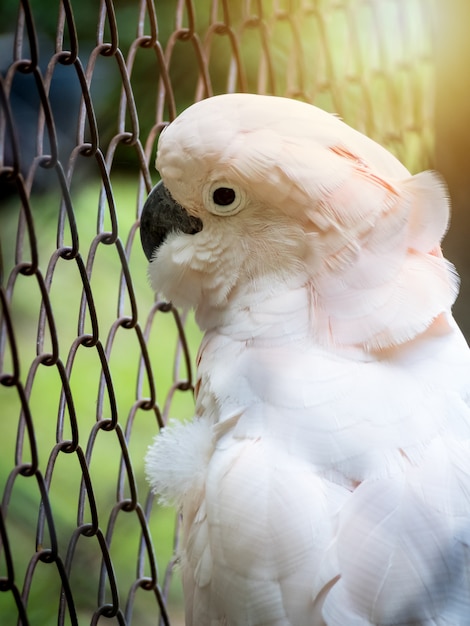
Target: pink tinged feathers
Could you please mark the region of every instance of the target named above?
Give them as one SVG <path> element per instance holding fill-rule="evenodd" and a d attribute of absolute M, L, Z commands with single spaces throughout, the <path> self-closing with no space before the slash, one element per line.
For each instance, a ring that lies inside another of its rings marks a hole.
<path fill-rule="evenodd" d="M 448 226 L 450 208 L 445 185 L 437 174 L 428 171 L 414 176 L 385 149 L 324 111 L 294 100 L 246 94 L 231 94 L 203 100 L 186 110 L 162 133 L 156 162 L 169 196 L 203 227 L 196 232 L 173 229 L 154 250 L 149 272 L 153 288 L 181 307 L 192 308 L 205 335 L 199 351 L 195 419 L 187 424 L 171 423 L 156 439 L 147 456 L 147 478 L 165 503 L 175 503 L 183 513 L 183 538 L 180 553 L 187 626 L 464 626 L 470 622 L 470 352 L 450 312 L 458 290 L 458 277 L 439 246 Z"/>

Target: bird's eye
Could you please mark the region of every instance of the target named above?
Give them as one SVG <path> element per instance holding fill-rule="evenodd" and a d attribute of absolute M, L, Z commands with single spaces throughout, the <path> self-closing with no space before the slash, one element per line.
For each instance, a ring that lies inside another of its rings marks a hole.
<path fill-rule="evenodd" d="M 228 187 L 219 187 L 214 190 L 213 195 L 213 200 L 216 205 L 223 206 L 227 206 L 233 203 L 236 197 L 236 193 L 232 188 Z"/>
<path fill-rule="evenodd" d="M 237 185 L 227 181 L 218 180 L 207 185 L 204 191 L 204 204 L 208 211 L 215 215 L 224 216 L 229 216 L 234 215 L 244 208 L 246 197 L 244 191 Z"/>

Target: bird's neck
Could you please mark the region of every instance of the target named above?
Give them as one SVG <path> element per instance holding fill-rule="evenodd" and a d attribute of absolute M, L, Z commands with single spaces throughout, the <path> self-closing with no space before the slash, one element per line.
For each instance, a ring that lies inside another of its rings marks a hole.
<path fill-rule="evenodd" d="M 267 280 L 262 284 L 253 282 L 249 287 L 232 292 L 227 300 L 222 306 L 212 307 L 207 303 L 200 304 L 196 312 L 196 319 L 201 330 L 207 333 L 225 336 L 236 342 L 241 342 L 265 346 L 273 346 L 285 344 L 316 345 L 319 349 L 363 360 L 393 358 L 399 353 L 411 349 L 417 343 L 449 334 L 453 330 L 449 324 L 450 314 L 443 313 L 433 319 L 423 331 L 405 342 L 379 349 L 370 347 L 367 343 L 337 341 L 327 323 L 319 324 L 319 307 L 312 284 L 307 278 L 298 277 L 292 280 Z"/>
<path fill-rule="evenodd" d="M 196 312 L 196 319 L 202 331 L 210 331 L 229 336 L 235 340 L 277 343 L 300 341 L 312 336 L 312 294 L 307 281 L 268 281 L 263 284 L 253 283 L 248 288 L 231 293 L 224 306 L 212 307 L 203 304 L 199 306 Z"/>

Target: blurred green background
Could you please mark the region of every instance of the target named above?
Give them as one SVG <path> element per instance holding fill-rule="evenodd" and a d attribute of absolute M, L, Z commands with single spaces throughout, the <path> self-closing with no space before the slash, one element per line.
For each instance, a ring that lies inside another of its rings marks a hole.
<path fill-rule="evenodd" d="M 19 476 L 15 483 L 8 509 L 7 528 L 17 578 L 20 583 L 35 548 L 37 518 L 40 502 L 37 483 L 34 479 Z M 55 438 L 56 423 L 62 385 L 57 368 L 40 366 L 34 380 L 29 403 L 39 455 L 39 466 L 44 473 Z M 77 523 L 79 490 L 82 472 L 75 454 L 60 454 L 55 465 L 49 494 L 60 548 L 64 555 Z M 89 466 L 101 528 L 105 532 L 110 514 L 117 500 L 118 475 L 121 450 L 117 435 L 101 431 L 97 436 Z M 134 330 L 119 328 L 108 360 L 120 419 L 123 429 L 135 399 L 141 352 Z M 54 275 L 50 296 L 60 348 L 65 354 L 76 335 L 82 283 L 76 263 L 62 260 Z M 97 414 L 97 399 L 102 368 L 96 350 L 80 347 L 73 365 L 70 380 L 81 440 L 84 447 Z M 147 345 L 153 362 L 157 399 L 163 408 L 176 379 L 186 379 L 184 364 L 176 377 L 173 371 L 173 362 L 178 343 L 178 335 L 172 313 L 157 313 Z M 10 310 L 14 320 L 23 378 L 27 379 L 29 364 L 34 362 L 41 295 L 34 278 L 23 277 L 17 282 Z M 73 563 L 71 582 L 80 624 L 89 623 L 91 615 L 96 608 L 101 552 L 95 539 L 79 539 Z M 91 282 L 101 332 L 104 338 L 116 318 L 119 262 L 114 246 L 101 246 L 97 254 Z M 111 554 L 121 596 L 125 599 L 136 574 L 136 558 L 141 528 L 134 512 L 119 512 L 111 546 Z M 39 564 L 30 595 L 28 613 L 31 625 L 55 624 L 61 580 L 52 566 Z M 2 423 L 0 467 L 0 483 L 3 488 L 13 465 L 21 407 L 15 387 L 0 386 L 0 408 Z M 140 500 L 144 500 L 147 488 L 144 476 L 144 455 L 158 429 L 153 412 L 138 410 L 128 442 Z M 40 265 L 45 264 L 55 248 L 55 223 L 59 199 L 53 192 L 44 192 L 34 202 L 35 231 L 38 241 Z M 175 510 L 157 506 L 151 517 L 150 527 L 162 579 L 171 557 L 174 539 Z M 99 181 L 88 180 L 77 194 L 74 209 L 78 218 L 81 245 L 85 251 L 96 234 L 95 208 L 100 189 Z M 143 318 L 154 302 L 147 279 L 147 262 L 137 244 L 129 260 L 138 306 Z M 127 233 L 136 219 L 131 208 L 135 203 L 135 181 L 124 176 L 112 187 L 119 212 L 119 232 Z M 13 254 L 18 216 L 14 201 L 3 206 L 1 233 L 3 260 L 9 262 Z M 134 612 L 134 624 L 157 624 L 156 603 L 147 593 L 139 592 Z M 176 418 L 190 418 L 193 412 L 192 392 L 175 390 L 168 411 Z M 10 594 L 0 593 L 0 623 L 4 626 L 16 624 L 16 611 Z M 169 599 L 170 611 L 178 624 L 182 600 L 178 576 L 173 578 Z M 192 355 L 196 353 L 200 334 L 191 315 L 184 326 Z M 111 412 L 106 392 L 100 416 L 109 419 Z M 84 522 L 90 522 L 90 508 L 85 504 Z M 149 396 L 148 385 L 144 379 L 141 396 Z M 9 352 L 7 348 L 4 370 L 10 371 Z M 65 419 L 64 438 L 71 435 Z M 22 462 L 29 462 L 28 444 Z M 0 576 L 5 574 L 5 564 L 2 558 Z M 129 498 L 129 488 L 124 485 L 123 494 Z M 50 341 L 46 336 L 45 353 Z"/>

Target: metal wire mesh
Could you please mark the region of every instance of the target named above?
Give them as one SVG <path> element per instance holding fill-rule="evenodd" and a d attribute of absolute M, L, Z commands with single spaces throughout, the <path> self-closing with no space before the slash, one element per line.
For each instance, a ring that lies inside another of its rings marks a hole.
<path fill-rule="evenodd" d="M 0 479 L 3 492 L 0 520 L 0 622 L 6 624 L 95 624 L 101 621 L 139 625 L 180 622 L 181 591 L 173 579 L 173 542 L 177 540 L 177 516 L 156 506 L 142 476 L 146 447 L 170 414 L 184 417 L 192 414 L 191 354 L 199 338 L 191 319 L 185 322 L 169 304 L 154 300 L 146 281 L 146 263 L 138 241 L 139 215 L 144 200 L 156 179 L 153 164 L 159 131 L 192 101 L 225 91 L 252 91 L 301 98 L 341 115 L 347 122 L 386 145 L 414 171 L 431 165 L 433 150 L 432 0 L 320 0 L 127 2 L 62 0 L 54 2 L 11 0 L 2 10 L 0 105 L 1 262 L 0 375 L 1 446 Z"/>

